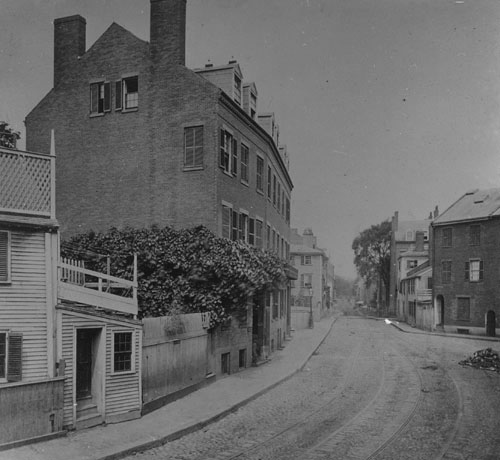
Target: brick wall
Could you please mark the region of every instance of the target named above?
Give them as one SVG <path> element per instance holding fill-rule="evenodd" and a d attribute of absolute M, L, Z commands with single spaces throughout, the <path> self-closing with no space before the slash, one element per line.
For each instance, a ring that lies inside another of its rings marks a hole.
<path fill-rule="evenodd" d="M 498 300 L 500 296 L 500 254 L 499 250 L 500 240 L 500 219 L 494 219 L 481 222 L 472 222 L 481 226 L 481 245 L 473 246 L 469 244 L 469 224 L 457 224 L 452 226 L 453 230 L 452 247 L 443 247 L 441 238 L 443 226 L 435 227 L 433 235 L 435 252 L 434 253 L 433 279 L 434 287 L 433 298 L 443 295 L 445 306 L 445 325 L 484 327 L 485 323 L 485 316 L 488 310 L 495 311 L 497 319 L 500 314 L 500 304 Z M 484 269 L 484 280 L 475 282 L 465 280 L 465 263 L 471 259 L 482 259 Z M 457 319 L 458 297 L 470 297 L 470 320 L 466 321 Z M 442 281 L 442 260 L 452 260 L 452 271 L 451 282 L 447 283 Z"/>

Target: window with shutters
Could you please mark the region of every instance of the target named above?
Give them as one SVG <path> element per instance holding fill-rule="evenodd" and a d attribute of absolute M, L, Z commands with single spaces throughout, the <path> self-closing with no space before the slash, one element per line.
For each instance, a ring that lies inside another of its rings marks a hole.
<path fill-rule="evenodd" d="M 248 243 L 251 245 L 255 245 L 255 222 L 256 222 L 254 218 L 249 218 L 248 229 Z"/>
<path fill-rule="evenodd" d="M 482 281 L 484 276 L 483 261 L 481 260 L 471 260 L 465 263 L 465 280 L 469 281 L 474 282 Z"/>
<path fill-rule="evenodd" d="M 237 140 L 233 138 L 232 143 L 232 156 L 231 171 L 233 176 L 237 176 L 238 168 L 238 149 Z"/>
<path fill-rule="evenodd" d="M 0 231 L 0 283 L 9 283 L 11 279 L 10 278 L 10 232 L 4 231 Z"/>
<path fill-rule="evenodd" d="M 194 127 L 188 127 L 184 128 L 184 166 L 186 169 L 199 168 L 203 167 L 203 141 L 204 143 L 203 134 L 203 126 L 196 126 Z"/>
<path fill-rule="evenodd" d="M 222 237 L 230 239 L 231 238 L 232 218 L 232 209 L 231 207 L 226 205 L 222 205 Z"/>
<path fill-rule="evenodd" d="M 0 331 L 0 382 L 14 382 L 22 380 L 22 334 L 8 331 Z"/>
<path fill-rule="evenodd" d="M 139 96 L 138 91 L 139 87 L 138 86 L 138 76 L 131 76 L 133 77 L 124 78 L 123 81 L 122 91 L 123 95 L 123 106 L 124 110 L 136 109 L 138 106 L 138 100 Z"/>
<path fill-rule="evenodd" d="M 272 195 L 272 171 L 270 166 L 268 166 L 267 175 L 267 195 L 268 199 L 271 199 Z"/>
<path fill-rule="evenodd" d="M 244 214 L 245 213 L 240 213 L 239 218 L 239 239 L 245 242 L 248 242 L 248 215 Z"/>
<path fill-rule="evenodd" d="M 120 372 L 128 372 L 133 370 L 133 362 L 132 358 L 133 352 L 133 332 L 114 332 L 113 349 L 114 350 L 113 357 L 113 372 L 117 373 Z"/>
<path fill-rule="evenodd" d="M 249 179 L 249 172 L 248 174 L 249 166 L 249 149 L 245 144 L 241 144 L 241 155 L 240 153 L 241 158 L 240 159 L 241 181 L 245 183 L 248 183 Z"/>
<path fill-rule="evenodd" d="M 222 128 L 221 132 L 220 145 L 220 155 L 219 164 L 225 173 L 231 174 L 231 167 L 233 151 L 233 138 L 232 134 Z"/>
<path fill-rule="evenodd" d="M 256 174 L 256 188 L 258 192 L 263 192 L 264 170 L 264 160 L 262 157 L 258 156 L 257 155 Z"/>
<path fill-rule="evenodd" d="M 90 84 L 90 115 L 101 115 L 111 110 L 111 83 L 102 81 L 104 82 L 96 82 Z"/>
<path fill-rule="evenodd" d="M 259 220 L 256 220 L 255 225 L 255 244 L 258 248 L 262 248 L 263 246 L 263 222 Z"/>
<path fill-rule="evenodd" d="M 238 212 L 233 211 L 232 214 L 232 233 L 231 238 L 234 242 L 235 241 L 239 239 L 239 216 Z"/>

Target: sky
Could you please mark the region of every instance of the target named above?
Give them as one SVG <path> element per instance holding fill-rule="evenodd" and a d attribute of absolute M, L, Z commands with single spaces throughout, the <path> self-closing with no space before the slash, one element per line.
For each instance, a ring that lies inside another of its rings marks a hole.
<path fill-rule="evenodd" d="M 201 68 L 208 62 L 218 65 L 235 58 L 241 66 L 245 81 L 255 81 L 258 91 L 258 112 L 274 111 L 280 128 L 280 142 L 287 145 L 294 188 L 292 195 L 292 225 L 302 233 L 305 228 L 312 228 L 320 246 L 327 250 L 339 276 L 355 277 L 351 242 L 364 229 L 388 219 L 398 210 L 401 220 L 425 219 L 437 204 L 442 212 L 469 189 L 500 187 L 500 0 L 187 0 L 186 67 Z M 2 0 L 0 23 L 0 118 L 24 135 L 24 117 L 53 86 L 53 19 L 78 13 L 87 19 L 87 49 L 115 21 L 142 39 L 149 40 L 149 0 Z"/>

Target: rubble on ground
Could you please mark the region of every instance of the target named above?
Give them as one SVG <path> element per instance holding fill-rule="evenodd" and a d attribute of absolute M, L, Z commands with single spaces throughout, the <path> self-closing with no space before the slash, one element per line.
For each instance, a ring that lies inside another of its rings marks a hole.
<path fill-rule="evenodd" d="M 500 358 L 498 352 L 493 351 L 490 347 L 485 349 L 474 352 L 472 356 L 466 359 L 459 362 L 460 365 L 466 366 L 470 366 L 475 368 L 500 372 Z"/>

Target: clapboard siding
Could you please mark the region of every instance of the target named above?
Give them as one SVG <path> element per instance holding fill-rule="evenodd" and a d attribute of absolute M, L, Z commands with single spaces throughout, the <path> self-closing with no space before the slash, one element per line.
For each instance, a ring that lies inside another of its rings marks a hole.
<path fill-rule="evenodd" d="M 121 324 L 116 321 L 106 321 L 104 318 L 78 315 L 61 309 L 58 313 L 61 317 L 62 328 L 61 333 L 61 353 L 66 365 L 65 377 L 64 406 L 64 426 L 70 426 L 74 424 L 73 416 L 74 366 L 74 354 L 73 349 L 77 346 L 74 342 L 75 329 L 87 327 L 92 328 L 101 328 L 105 337 L 105 351 L 104 355 L 105 361 L 105 407 L 104 420 L 108 421 L 114 417 L 133 411 L 140 411 L 141 407 L 140 386 L 140 348 L 141 326 L 125 323 Z M 134 372 L 119 374 L 112 374 L 112 356 L 113 332 L 127 332 L 134 331 L 134 342 L 135 368 Z"/>
<path fill-rule="evenodd" d="M 33 381 L 48 378 L 47 311 L 47 282 L 45 236 L 44 232 L 35 232 L 16 230 L 11 232 L 10 245 L 11 261 L 10 267 L 11 273 L 11 283 L 5 284 L 0 284 L 0 329 L 5 329 L 23 334 L 22 373 L 24 381 Z"/>
<path fill-rule="evenodd" d="M 135 329 L 134 336 L 133 346 L 134 350 L 135 366 L 134 372 L 130 372 L 121 374 L 112 374 L 113 352 L 113 334 L 116 332 L 124 332 L 132 330 L 114 325 L 108 329 L 106 356 L 106 371 L 107 376 L 106 383 L 106 412 L 108 416 L 113 416 L 132 411 L 141 409 L 140 382 L 140 339 L 141 329 Z"/>

